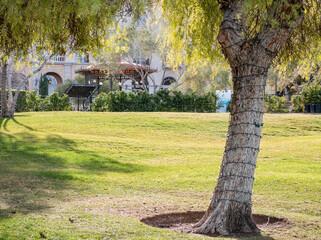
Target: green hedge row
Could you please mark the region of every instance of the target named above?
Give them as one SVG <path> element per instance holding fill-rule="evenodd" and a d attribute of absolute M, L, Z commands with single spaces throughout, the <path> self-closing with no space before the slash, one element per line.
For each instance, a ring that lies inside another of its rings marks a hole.
<path fill-rule="evenodd" d="M 266 94 L 264 105 L 264 112 L 273 113 L 284 113 L 289 112 L 289 108 L 286 104 L 286 100 L 285 97 L 281 97 L 274 95 L 270 95 Z M 227 112 L 229 112 L 231 111 L 231 107 L 232 101 L 230 101 L 227 107 Z"/>
<path fill-rule="evenodd" d="M 291 104 L 292 104 L 291 108 L 291 112 L 295 112 L 299 113 L 300 112 L 304 112 L 304 104 L 310 104 L 314 105 L 317 104 L 321 104 L 321 87 L 319 83 L 314 83 L 304 87 L 301 93 L 301 95 L 296 95 L 291 98 Z"/>
<path fill-rule="evenodd" d="M 42 111 L 66 111 L 71 110 L 71 104 L 67 95 L 62 96 L 64 97 L 59 97 L 57 92 L 55 92 L 49 96 L 45 97 L 47 98 L 41 98 L 38 94 L 37 96 L 37 91 L 33 91 L 29 92 L 25 91 L 20 91 L 20 93 L 17 100 L 16 107 L 16 112 Z M 13 95 L 14 95 L 16 91 L 13 91 Z M 0 110 L 1 108 L 1 100 L 0 102 Z M 0 96 L 0 101 L 1 99 L 1 94 Z"/>
<path fill-rule="evenodd" d="M 92 111 L 98 111 L 123 112 L 216 112 L 217 108 L 217 98 L 216 94 L 212 92 L 205 94 L 199 96 L 195 94 L 183 94 L 182 92 L 176 91 L 160 90 L 154 94 L 150 94 L 146 92 L 136 93 L 127 93 L 122 91 L 118 92 L 112 92 L 108 94 L 102 93 L 98 95 L 92 105 Z"/>

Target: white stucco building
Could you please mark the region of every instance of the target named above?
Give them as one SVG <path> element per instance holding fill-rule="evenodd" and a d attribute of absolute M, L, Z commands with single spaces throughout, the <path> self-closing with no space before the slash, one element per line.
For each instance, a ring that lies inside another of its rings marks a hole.
<path fill-rule="evenodd" d="M 50 94 L 54 92 L 57 87 L 62 84 L 68 79 L 74 79 L 75 75 L 76 75 L 75 71 L 80 68 L 84 67 L 88 67 L 91 63 L 91 56 L 88 54 L 71 53 L 73 54 L 63 54 L 50 58 L 45 65 L 42 70 L 34 75 L 29 81 L 29 90 L 39 90 L 39 82 L 42 75 L 46 75 L 49 79 L 48 93 Z M 33 70 L 38 69 L 37 62 L 33 66 Z"/>
<path fill-rule="evenodd" d="M 80 69 L 94 69 L 97 64 L 94 59 L 90 54 L 83 55 L 85 54 L 71 53 L 73 54 L 67 54 L 55 56 L 48 60 L 42 70 L 34 75 L 29 81 L 29 90 L 39 90 L 39 82 L 42 75 L 46 75 L 49 79 L 48 93 L 50 94 L 54 92 L 57 87 L 62 84 L 68 79 L 74 79 L 77 73 L 81 73 Z M 135 68 L 138 69 L 141 67 L 151 69 L 151 73 L 146 77 L 148 92 L 151 93 L 161 89 L 169 88 L 171 83 L 175 82 L 178 78 L 178 74 L 170 69 L 165 67 L 160 57 L 154 55 L 150 63 L 149 63 L 147 59 L 139 59 L 135 60 L 136 63 L 125 62 L 128 64 L 139 66 Z M 132 81 L 128 80 L 118 84 L 120 85 L 120 89 L 124 91 L 137 91 L 133 85 Z M 36 69 L 38 65 L 34 64 L 33 68 Z M 88 81 L 86 83 L 92 83 L 94 82 Z"/>

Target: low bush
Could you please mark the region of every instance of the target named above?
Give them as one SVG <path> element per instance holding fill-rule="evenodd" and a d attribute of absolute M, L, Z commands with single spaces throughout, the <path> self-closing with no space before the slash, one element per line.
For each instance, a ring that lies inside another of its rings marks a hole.
<path fill-rule="evenodd" d="M 112 92 L 108 94 L 102 93 L 98 95 L 92 105 L 92 111 L 98 111 L 123 112 L 216 112 L 217 108 L 217 97 L 215 93 L 210 92 L 199 96 L 195 94 L 183 94 L 182 92 L 176 91 L 160 90 L 154 94 L 150 94 L 146 92 L 135 93 L 127 93 L 122 91 L 118 92 Z"/>
<path fill-rule="evenodd" d="M 95 99 L 92 105 L 92 111 L 102 112 L 107 110 L 106 107 L 108 99 L 106 98 L 108 98 L 106 93 L 103 92 L 99 94 Z"/>
<path fill-rule="evenodd" d="M 60 98 L 57 92 L 52 93 L 51 95 L 44 98 L 41 98 L 38 94 L 37 96 L 37 91 L 32 91 L 27 94 L 26 101 L 26 106 L 25 111 L 67 111 L 71 110 L 71 104 L 67 95 L 64 95 Z"/>
<path fill-rule="evenodd" d="M 266 95 L 265 102 L 265 112 L 272 113 L 285 113 L 290 111 L 286 105 L 286 101 L 285 97 L 280 97 L 275 95 L 271 96 L 272 95 Z"/>
<path fill-rule="evenodd" d="M 306 104 L 321 104 L 321 87 L 318 83 L 314 83 L 304 87 L 301 94 L 302 94 L 303 98 L 303 103 Z"/>
<path fill-rule="evenodd" d="M 301 95 L 297 95 L 293 96 L 291 100 L 292 106 L 292 112 L 294 112 L 299 113 L 304 111 L 303 96 Z"/>

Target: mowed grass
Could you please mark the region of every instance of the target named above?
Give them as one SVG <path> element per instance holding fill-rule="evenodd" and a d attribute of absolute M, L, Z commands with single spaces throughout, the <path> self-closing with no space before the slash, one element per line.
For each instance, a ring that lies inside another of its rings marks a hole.
<path fill-rule="evenodd" d="M 211 239 L 203 236 L 178 233 L 163 229 L 156 229 L 140 223 L 139 218 L 167 212 L 195 211 L 206 210 L 214 189 L 224 149 L 229 114 L 155 113 L 107 113 L 47 112 L 45 113 L 22 113 L 11 119 L 0 119 L 0 190 L 0 239 L 41 239 L 41 234 L 50 239 Z M 302 114 L 266 114 L 264 118 L 263 136 L 255 178 L 253 201 L 253 212 L 273 216 L 287 218 L 291 224 L 287 228 L 262 231 L 263 236 L 254 239 L 320 239 L 321 233 L 321 116 Z"/>

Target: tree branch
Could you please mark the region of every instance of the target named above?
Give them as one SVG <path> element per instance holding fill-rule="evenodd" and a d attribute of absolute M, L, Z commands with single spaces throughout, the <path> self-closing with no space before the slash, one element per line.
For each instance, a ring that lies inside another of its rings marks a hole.
<path fill-rule="evenodd" d="M 52 55 L 47 56 L 44 61 L 38 68 L 28 75 L 26 76 L 26 80 L 27 80 L 33 76 L 35 74 L 41 71 L 49 59 L 54 56 L 54 54 L 50 54 Z"/>

